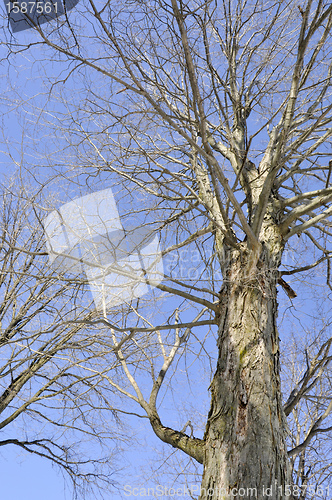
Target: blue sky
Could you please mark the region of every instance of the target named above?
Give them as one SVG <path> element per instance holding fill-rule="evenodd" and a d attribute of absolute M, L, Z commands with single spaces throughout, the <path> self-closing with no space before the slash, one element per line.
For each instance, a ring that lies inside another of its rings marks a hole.
<path fill-rule="evenodd" d="M 55 500 L 70 499 L 68 487 L 66 494 L 62 477 L 50 463 L 46 460 L 19 450 L 16 446 L 11 445 L 0 448 L 0 480 L 1 484 L 0 497 L 3 500 Z"/>
<path fill-rule="evenodd" d="M 72 492 L 69 481 L 66 487 L 65 482 L 60 471 L 47 460 L 26 452 L 13 445 L 0 447 L 0 479 L 1 483 L 0 500 L 66 500 L 72 498 Z M 14 160 L 19 161 L 22 136 L 22 123 L 15 112 L 3 114 L 3 124 L 5 132 L 5 140 L 9 147 L 0 146 L 0 179 L 3 183 L 5 179 L 16 171 L 16 167 L 5 152 L 8 148 L 14 155 Z M 145 466 L 149 461 L 150 451 L 149 447 L 138 448 L 138 445 L 132 447 L 124 456 L 124 465 L 133 464 L 129 469 L 130 473 L 122 473 L 119 477 L 124 486 L 127 484 L 133 487 L 140 483 L 140 487 L 154 487 L 157 483 L 155 477 L 147 484 L 141 482 L 140 468 Z M 160 442 L 154 435 L 147 422 L 134 421 L 136 436 L 141 438 L 144 443 L 146 439 L 151 447 L 160 448 Z M 24 70 L 16 79 L 16 86 L 21 85 L 25 98 L 29 98 L 29 92 L 34 93 L 41 91 L 36 85 L 27 85 L 27 77 L 28 70 Z M 122 494 L 122 487 L 117 493 L 116 489 L 105 495 L 105 499 L 119 500 L 125 498 Z M 168 402 L 167 408 L 163 407 L 163 413 L 167 422 L 172 422 L 172 409 Z M 6 432 L 6 437 L 16 438 L 15 431 L 13 427 Z M 173 449 L 165 446 L 165 457 L 173 453 Z M 1 90 L 4 95 L 8 95 L 8 89 L 4 85 Z M 93 494 L 86 496 L 87 500 L 95 500 L 95 496 Z M 25 142 L 29 140 L 29 136 L 25 131 L 23 134 Z"/>
<path fill-rule="evenodd" d="M 0 477 L 1 483 L 0 500 L 39 500 L 66 499 L 71 497 L 69 488 L 65 494 L 63 476 L 47 460 L 22 452 L 16 447 L 12 446 L 0 447 Z M 5 133 L 5 140 L 16 149 L 15 160 L 20 161 L 22 137 L 25 143 L 29 143 L 29 128 L 25 128 L 22 136 L 24 121 L 19 123 L 17 114 L 11 112 L 3 116 L 3 122 Z M 24 67 L 20 67 L 18 72 L 14 68 L 10 69 L 11 79 L 18 93 L 22 93 L 22 99 L 27 99 L 31 96 L 45 91 L 41 84 L 38 89 L 38 80 L 30 80 L 33 76 L 33 69 L 29 67 L 29 60 L 24 60 Z M 139 474 L 139 468 L 148 462 L 149 452 L 145 446 L 139 450 L 133 446 L 131 453 L 127 455 L 126 466 L 130 461 L 138 466 L 133 472 L 131 477 L 122 476 L 123 484 L 135 481 L 135 474 Z M 0 170 L 3 179 L 9 172 L 14 172 L 15 168 L 13 164 L 6 154 L 0 153 Z M 143 440 L 148 440 L 150 445 L 158 446 L 158 440 L 153 435 L 151 430 L 144 432 L 144 425 L 138 421 L 139 429 L 136 434 L 141 434 Z M 6 78 L 2 78 L 0 85 L 1 94 L 10 97 Z M 41 156 L 45 150 L 45 137 L 39 137 L 36 143 L 36 152 L 40 148 Z M 289 325 L 286 320 L 279 334 L 283 341 L 289 332 Z M 306 313 L 311 314 L 310 305 L 313 301 L 309 291 L 307 296 L 302 295 L 302 300 L 307 300 Z M 284 297 L 283 292 L 279 290 L 279 299 L 288 308 L 290 302 Z M 122 498 L 120 494 L 113 492 L 104 498 L 116 500 Z M 172 408 L 168 407 L 164 412 L 172 423 Z M 52 63 L 45 61 L 44 72 L 52 71 Z M 172 454 L 172 448 L 167 448 L 166 456 Z M 200 387 L 200 391 L 206 391 L 208 384 Z M 289 256 L 290 261 L 285 263 L 293 264 L 293 257 Z M 3 66 L 2 73 L 6 73 L 7 67 Z M 87 500 L 96 499 L 92 494 Z M 32 37 L 28 33 L 21 36 Z M 301 299 L 297 299 L 298 306 Z M 151 479 L 151 486 L 155 483 Z M 40 99 L 41 103 L 44 97 Z"/>
<path fill-rule="evenodd" d="M 0 480 L 1 484 L 0 493 L 1 500 L 66 500 L 72 497 L 69 486 L 65 490 L 65 484 L 61 473 L 47 460 L 26 452 L 18 447 L 13 445 L 0 447 Z M 6 178 L 16 172 L 16 166 L 7 155 L 8 145 L 13 146 L 12 152 L 16 150 L 14 154 L 14 159 L 19 161 L 20 153 L 20 144 L 22 140 L 22 128 L 17 115 L 11 106 L 2 107 L 1 112 L 3 128 L 5 135 L 1 138 L 0 151 L 0 182 L 4 182 Z M 10 72 L 16 89 L 21 87 L 22 96 L 27 97 L 32 90 L 38 91 L 34 82 L 29 89 L 29 69 L 19 72 L 11 67 Z M 10 96 L 6 74 L 8 69 L 6 65 L 1 66 L 0 90 L 3 97 Z M 16 438 L 13 431 L 8 433 L 11 437 Z M 28 140 L 27 133 L 24 140 Z M 7 145 L 2 142 L 7 141 Z"/>

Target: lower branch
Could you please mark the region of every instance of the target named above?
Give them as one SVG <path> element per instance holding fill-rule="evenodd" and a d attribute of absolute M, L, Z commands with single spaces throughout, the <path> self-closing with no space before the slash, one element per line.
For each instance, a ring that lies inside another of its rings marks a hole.
<path fill-rule="evenodd" d="M 202 464 L 204 457 L 204 441 L 200 439 L 196 438 L 192 438 L 185 434 L 185 433 L 174 430 L 168 427 L 163 426 L 159 417 L 156 413 L 148 417 L 149 419 L 153 430 L 159 439 L 175 448 L 179 449 L 196 460 L 198 462 Z"/>

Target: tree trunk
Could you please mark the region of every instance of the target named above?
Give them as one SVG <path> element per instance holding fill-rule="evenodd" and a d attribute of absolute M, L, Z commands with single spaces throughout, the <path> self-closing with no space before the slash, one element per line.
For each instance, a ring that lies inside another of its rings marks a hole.
<path fill-rule="evenodd" d="M 279 372 L 279 340 L 276 326 L 277 308 L 276 294 L 277 270 L 280 263 L 281 248 L 274 252 L 263 245 L 263 250 L 257 265 L 252 266 L 248 264 L 248 251 L 240 252 L 228 249 L 225 261 L 224 272 L 224 284 L 221 290 L 218 345 L 219 354 L 216 372 L 210 387 L 211 391 L 211 405 L 205 435 L 204 473 L 202 482 L 200 500 L 257 499 L 290 499 L 288 488 L 285 495 L 285 487 L 290 485 L 290 474 L 285 442 L 286 422 L 282 407 Z"/>

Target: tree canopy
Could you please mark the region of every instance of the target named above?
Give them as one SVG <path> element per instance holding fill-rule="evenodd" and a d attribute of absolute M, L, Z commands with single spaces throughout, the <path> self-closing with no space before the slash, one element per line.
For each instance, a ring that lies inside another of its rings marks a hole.
<path fill-rule="evenodd" d="M 190 456 L 188 470 L 183 464 L 184 475 L 204 470 L 200 500 L 218 498 L 218 491 L 241 499 L 240 488 L 260 488 L 255 498 L 264 498 L 263 490 L 276 480 L 275 498 L 287 498 L 286 486 L 308 498 L 328 498 L 331 423 L 330 380 L 330 336 L 332 156 L 331 44 L 332 6 L 329 2 L 308 0 L 299 6 L 289 1 L 126 1 L 119 3 L 83 1 L 64 16 L 14 36 L 6 32 L 7 58 L 12 67 L 31 67 L 41 92 L 35 95 L 28 87 L 25 99 L 9 68 L 12 86 L 4 96 L 4 106 L 20 106 L 26 138 L 21 159 L 9 146 L 9 153 L 38 190 L 38 224 L 41 236 L 47 215 L 73 199 L 111 188 L 127 238 L 138 228 L 160 243 L 163 271 L 162 282 L 143 277 L 151 291 L 103 310 L 94 307 L 85 273 L 48 267 L 42 279 L 64 303 L 64 309 L 58 310 L 63 328 L 57 325 L 59 347 L 47 353 L 47 365 L 54 363 L 59 350 L 73 350 L 75 362 L 65 368 L 91 398 L 91 415 L 96 407 L 99 419 L 108 411 L 121 418 L 129 414 L 148 421 L 158 439 Z M 280 349 L 277 322 L 278 301 L 282 359 L 285 377 L 280 369 Z M 43 329 L 50 331 L 47 315 L 41 314 Z M 18 251 L 29 260 L 31 251 L 24 247 Z M 40 242 L 31 253 L 47 252 Z M 61 394 L 70 394 L 71 383 L 64 385 Z"/>

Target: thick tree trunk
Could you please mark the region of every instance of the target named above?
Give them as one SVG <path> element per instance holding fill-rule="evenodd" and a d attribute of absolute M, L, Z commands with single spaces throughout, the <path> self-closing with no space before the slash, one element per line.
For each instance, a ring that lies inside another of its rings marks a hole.
<path fill-rule="evenodd" d="M 205 436 L 204 473 L 201 488 L 200 500 L 257 499 L 290 499 L 289 490 L 285 493 L 285 487 L 290 484 L 290 475 L 285 443 L 286 422 L 282 407 L 279 374 L 279 341 L 276 326 L 277 307 L 276 294 L 277 269 L 279 265 L 281 251 L 271 252 L 264 247 L 257 265 L 252 267 L 245 258 L 246 252 L 241 253 L 229 250 L 224 271 L 225 278 L 220 301 L 220 315 L 218 344 L 219 354 L 216 372 L 210 387 L 211 391 L 211 408 L 209 413 Z"/>

